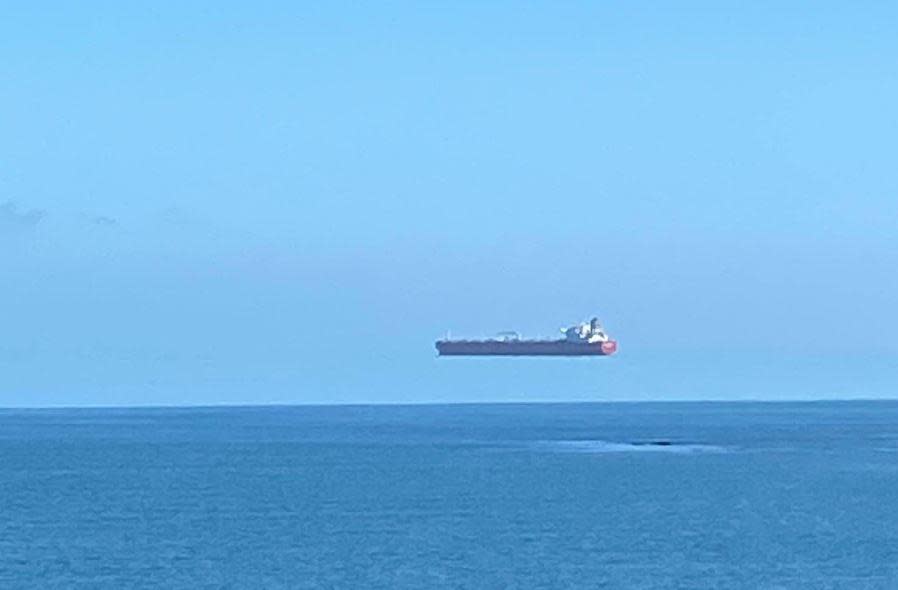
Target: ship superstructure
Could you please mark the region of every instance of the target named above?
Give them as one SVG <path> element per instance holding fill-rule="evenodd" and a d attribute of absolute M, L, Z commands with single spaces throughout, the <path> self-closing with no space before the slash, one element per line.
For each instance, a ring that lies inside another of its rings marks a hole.
<path fill-rule="evenodd" d="M 562 330 L 564 337 L 556 339 L 522 339 L 516 332 L 503 332 L 493 338 L 468 340 L 446 339 L 439 340 L 435 343 L 439 356 L 606 356 L 615 353 L 617 349 L 617 342 L 609 337 L 596 317 L 591 320 Z"/>

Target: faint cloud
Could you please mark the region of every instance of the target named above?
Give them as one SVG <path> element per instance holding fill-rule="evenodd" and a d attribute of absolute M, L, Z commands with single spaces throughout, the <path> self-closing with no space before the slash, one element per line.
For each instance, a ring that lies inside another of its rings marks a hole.
<path fill-rule="evenodd" d="M 100 215 L 102 216 L 97 216 L 92 219 L 92 223 L 97 226 L 106 227 L 116 227 L 119 223 L 117 219 L 107 216 Z"/>
<path fill-rule="evenodd" d="M 29 230 L 35 227 L 46 217 L 46 211 L 38 209 L 24 210 L 11 201 L 6 201 L 0 205 L 0 233 L 10 233 Z"/>

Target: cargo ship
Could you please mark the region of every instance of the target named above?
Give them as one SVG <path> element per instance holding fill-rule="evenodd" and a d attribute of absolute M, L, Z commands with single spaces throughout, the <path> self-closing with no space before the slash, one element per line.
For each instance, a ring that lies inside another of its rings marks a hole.
<path fill-rule="evenodd" d="M 515 332 L 500 333 L 494 338 L 475 340 L 456 340 L 447 338 L 438 340 L 435 344 L 439 356 L 607 356 L 615 353 L 617 349 L 617 342 L 608 337 L 597 318 L 562 330 L 564 337 L 556 339 L 523 339 Z"/>

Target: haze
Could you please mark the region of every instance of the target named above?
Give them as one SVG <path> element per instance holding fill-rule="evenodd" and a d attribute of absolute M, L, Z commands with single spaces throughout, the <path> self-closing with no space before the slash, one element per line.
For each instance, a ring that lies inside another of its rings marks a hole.
<path fill-rule="evenodd" d="M 0 8 L 0 308 L 0 406 L 586 400 L 894 397 L 898 383 L 898 280 L 898 167 L 898 37 L 894 33 L 898 7 L 883 3 L 606 3 L 222 3 L 138 7 L 109 2 Z M 445 334 L 480 336 L 514 328 L 526 335 L 546 335 L 596 314 L 621 344 L 617 357 L 594 359 L 436 359 L 432 341 Z"/>

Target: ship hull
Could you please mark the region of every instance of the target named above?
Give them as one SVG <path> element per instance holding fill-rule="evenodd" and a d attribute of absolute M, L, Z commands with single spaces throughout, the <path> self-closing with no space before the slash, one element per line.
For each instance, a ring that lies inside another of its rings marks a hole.
<path fill-rule="evenodd" d="M 436 346 L 439 356 L 607 356 L 616 352 L 616 342 L 612 341 L 602 342 L 572 342 L 565 340 L 547 340 L 543 341 L 535 340 L 493 341 L 487 340 L 481 341 L 441 340 L 436 342 Z"/>

